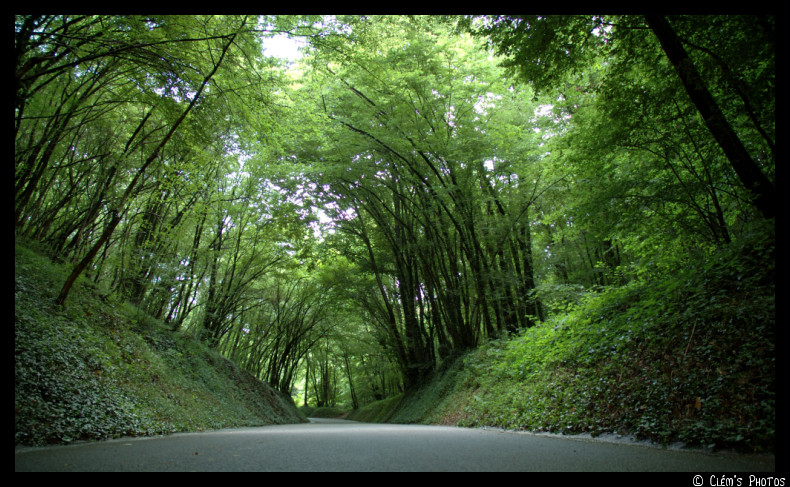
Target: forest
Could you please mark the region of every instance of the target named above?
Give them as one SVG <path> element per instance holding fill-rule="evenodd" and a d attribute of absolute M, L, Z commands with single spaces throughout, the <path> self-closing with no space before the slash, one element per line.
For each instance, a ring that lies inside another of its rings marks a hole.
<path fill-rule="evenodd" d="M 733 418 L 723 437 L 774 438 L 775 17 L 771 15 L 639 16 L 572 15 L 536 16 L 202 16 L 16 15 L 14 33 L 14 235 L 44 247 L 52 260 L 71 269 L 51 306 L 71 307 L 74 287 L 89 282 L 108 304 L 128 303 L 177 333 L 193 336 L 301 405 L 361 407 L 415 389 L 470 351 L 485 350 L 507 376 L 525 378 L 536 361 L 576 368 L 591 364 L 613 376 L 628 371 L 643 381 L 666 381 L 665 392 L 644 400 L 669 404 L 665 417 L 684 422 L 683 431 L 714 429 L 699 417 L 718 417 L 737 400 L 754 405 L 756 411 Z M 591 396 L 568 411 L 604 407 L 606 417 L 623 416 L 600 396 L 626 387 L 583 385 L 575 375 L 563 379 Z M 281 56 L 266 46 L 283 38 L 300 47 L 297 55 Z M 570 337 L 599 337 L 557 350 L 564 329 Z M 650 426 L 639 418 L 631 430 Z M 512 421 L 488 416 L 489 424 Z"/>

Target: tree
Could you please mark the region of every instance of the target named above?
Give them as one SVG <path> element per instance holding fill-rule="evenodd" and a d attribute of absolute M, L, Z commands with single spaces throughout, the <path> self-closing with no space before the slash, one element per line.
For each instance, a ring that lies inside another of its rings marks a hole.
<path fill-rule="evenodd" d="M 125 206 L 136 186 L 140 178 L 145 172 L 148 166 L 157 159 L 158 155 L 199 100 L 201 95 L 219 68 L 226 54 L 233 43 L 238 31 L 228 35 L 228 37 L 221 48 L 220 55 L 210 70 L 204 77 L 202 82 L 186 107 L 180 115 L 172 124 L 166 134 L 154 148 L 139 168 L 126 188 L 117 205 L 112 211 L 112 217 L 105 227 L 103 233 L 73 270 L 66 280 L 57 298 L 57 303 L 63 306 L 73 284 L 77 278 L 91 262 L 101 248 L 108 240 L 121 220 Z M 240 28 L 244 27 L 247 19 L 243 19 Z"/>
<path fill-rule="evenodd" d="M 710 132 L 725 154 L 737 175 L 746 188 L 754 194 L 754 204 L 765 218 L 775 218 L 775 200 L 773 183 L 767 178 L 749 154 L 744 145 L 723 114 L 718 104 L 707 89 L 701 76 L 683 47 L 681 42 L 668 20 L 662 16 L 650 15 L 645 17 L 649 26 L 659 40 L 667 56 L 674 67 L 687 93 L 698 110 Z"/>
<path fill-rule="evenodd" d="M 487 56 L 469 37 L 453 37 L 449 26 L 428 19 L 368 18 L 352 24 L 353 50 L 337 36 L 319 45 L 313 65 L 326 74 L 315 98 L 334 135 L 321 142 L 321 168 L 316 185 L 330 188 L 327 196 L 345 206 L 344 211 L 354 216 L 342 222 L 341 229 L 360 239 L 366 250 L 366 267 L 376 276 L 379 320 L 409 385 L 418 383 L 435 367 L 438 349 L 447 357 L 475 345 L 484 337 L 530 325 L 541 312 L 530 291 L 534 285 L 528 210 L 533 201 L 517 190 L 516 168 L 524 175 L 536 171 L 528 160 L 496 144 L 505 137 L 492 117 L 510 88 L 500 82 L 501 72 L 493 70 Z M 522 136 L 529 147 L 528 125 L 521 122 L 507 126 L 511 136 Z M 302 151 L 296 155 L 315 163 L 316 153 Z M 497 194 L 509 185 L 513 190 L 506 199 Z"/>
<path fill-rule="evenodd" d="M 46 244 L 53 258 L 74 266 L 57 299 L 63 306 L 78 276 L 87 275 L 105 295 L 123 300 L 206 343 L 287 394 L 304 384 L 305 403 L 358 405 L 418 386 L 442 365 L 489 339 L 518 334 L 594 293 L 656 277 L 745 240 L 756 220 L 773 226 L 773 174 L 775 162 L 774 17 L 490 16 L 469 18 L 381 16 L 42 16 L 15 16 L 15 231 Z M 286 61 L 262 55 L 262 37 L 286 34 L 310 41 L 301 60 Z"/>
<path fill-rule="evenodd" d="M 469 20 L 465 23 L 479 35 L 485 35 L 501 54 L 509 58 L 504 64 L 517 72 L 521 78 L 541 90 L 562 85 L 567 76 L 576 74 L 589 67 L 596 56 L 617 55 L 618 51 L 635 55 L 613 61 L 619 63 L 651 62 L 640 51 L 629 47 L 628 43 L 640 38 L 638 20 L 626 17 L 609 19 L 600 16 L 493 17 L 476 27 Z M 678 78 L 717 143 L 745 188 L 754 195 L 753 203 L 765 218 L 774 218 L 774 185 L 746 149 L 740 137 L 733 129 L 683 46 L 683 40 L 663 16 L 646 16 L 645 20 L 659 42 L 665 54 L 675 69 Z M 741 28 L 738 20 L 726 20 L 717 36 L 728 35 L 745 46 L 751 42 L 767 40 L 771 65 L 773 65 L 773 31 L 765 32 L 758 36 L 747 37 L 735 30 Z M 724 63 L 718 63 L 730 79 L 738 77 L 742 85 L 745 76 L 732 73 L 732 69 Z M 742 99 L 749 105 L 743 89 L 731 85 L 728 89 L 737 91 Z M 697 46 L 702 51 L 719 60 L 713 49 Z M 772 148 L 773 142 L 764 130 L 755 126 Z M 773 28 L 772 19 L 761 23 L 769 29 Z M 750 47 L 742 47 L 742 51 L 751 53 Z M 763 60 L 753 59 L 752 64 Z"/>

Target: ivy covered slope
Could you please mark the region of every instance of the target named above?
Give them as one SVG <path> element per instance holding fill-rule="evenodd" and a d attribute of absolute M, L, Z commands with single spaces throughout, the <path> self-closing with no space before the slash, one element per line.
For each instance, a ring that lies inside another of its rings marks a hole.
<path fill-rule="evenodd" d="M 615 433 L 666 444 L 681 442 L 693 447 L 733 449 L 746 452 L 773 452 L 775 445 L 775 325 L 774 244 L 750 242 L 720 252 L 707 261 L 691 263 L 671 277 L 637 280 L 629 285 L 586 296 L 579 305 L 513 338 L 492 341 L 458 360 L 448 371 L 402 401 L 388 419 L 392 422 L 415 422 L 486 426 L 558 433 Z"/>
<path fill-rule="evenodd" d="M 37 445 L 86 440 L 243 426 L 304 422 L 291 400 L 237 367 L 218 353 L 186 335 L 172 332 L 155 320 L 122 303 L 109 303 L 103 300 L 88 280 L 79 280 L 73 298 L 63 310 L 54 304 L 57 291 L 69 269 L 52 262 L 46 257 L 17 240 L 15 247 L 15 445 Z"/>

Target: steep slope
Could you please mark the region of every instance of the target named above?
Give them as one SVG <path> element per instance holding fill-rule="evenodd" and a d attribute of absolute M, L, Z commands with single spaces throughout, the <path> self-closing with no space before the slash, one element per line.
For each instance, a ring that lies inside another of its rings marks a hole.
<path fill-rule="evenodd" d="M 586 299 L 573 308 L 515 336 L 494 340 L 452 362 L 421 387 L 396 399 L 392 398 L 351 413 L 349 419 L 403 423 L 457 424 L 567 434 L 614 434 L 664 444 L 683 444 L 693 447 L 733 449 L 745 452 L 773 452 L 775 448 L 776 384 L 775 258 L 773 241 L 756 240 L 720 251 L 712 258 L 690 263 L 675 273 L 589 294 Z"/>
<path fill-rule="evenodd" d="M 306 422 L 289 397 L 281 394 L 189 336 L 174 332 L 125 303 L 109 302 L 102 298 L 90 281 L 81 278 L 64 310 L 54 304 L 55 295 L 67 272 L 67 266 L 54 264 L 30 245 L 17 241 L 15 247 L 15 445 L 36 445 L 96 439 L 244 426 Z"/>

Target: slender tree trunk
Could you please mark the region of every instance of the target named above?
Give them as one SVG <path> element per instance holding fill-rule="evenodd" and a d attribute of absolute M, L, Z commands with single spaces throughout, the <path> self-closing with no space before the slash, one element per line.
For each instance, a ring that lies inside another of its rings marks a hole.
<path fill-rule="evenodd" d="M 170 314 L 165 321 L 169 323 L 172 314 L 177 311 L 176 317 L 171 326 L 171 330 L 175 331 L 179 328 L 189 310 L 189 301 L 188 296 L 192 291 L 193 283 L 201 280 L 195 278 L 195 272 L 198 255 L 198 251 L 204 225 L 207 218 L 207 211 L 202 211 L 202 217 L 196 227 L 191 252 L 189 256 L 189 271 L 188 275 L 181 284 L 177 298 L 171 309 Z"/>
<path fill-rule="evenodd" d="M 233 34 L 223 49 L 221 55 L 211 71 L 204 79 L 200 87 L 187 107 L 179 117 L 165 136 L 149 156 L 137 172 L 127 187 L 119 203 L 102 235 L 73 270 L 66 280 L 57 298 L 57 304 L 63 306 L 74 283 L 91 262 L 101 247 L 111 236 L 121 219 L 124 212 L 123 209 L 126 205 L 139 180 L 149 165 L 153 162 L 192 109 L 200 97 L 203 91 L 219 68 L 228 50 L 235 39 L 237 34 Z"/>
<path fill-rule="evenodd" d="M 309 406 L 308 402 L 309 394 L 308 394 L 310 382 L 309 380 L 310 372 L 310 365 L 309 352 L 306 356 L 305 374 L 304 391 L 304 406 Z"/>
<path fill-rule="evenodd" d="M 751 157 L 706 86 L 699 73 L 683 47 L 675 31 L 664 16 L 648 15 L 644 17 L 648 25 L 658 39 L 665 53 L 675 69 L 686 91 L 702 117 L 708 129 L 729 160 L 732 167 L 747 190 L 751 192 L 754 198 L 752 204 L 767 218 L 775 218 L 775 191 L 773 183 L 763 174 L 759 167 Z"/>
<path fill-rule="evenodd" d="M 353 409 L 359 409 L 359 404 L 355 388 L 353 382 L 352 378 L 352 374 L 349 357 L 347 352 L 343 349 L 343 356 L 347 374 Z"/>

